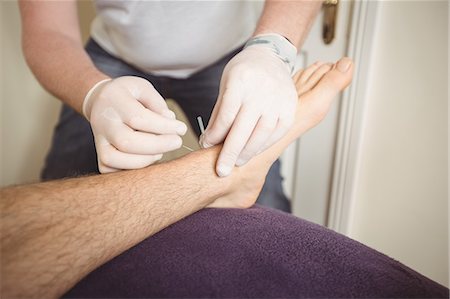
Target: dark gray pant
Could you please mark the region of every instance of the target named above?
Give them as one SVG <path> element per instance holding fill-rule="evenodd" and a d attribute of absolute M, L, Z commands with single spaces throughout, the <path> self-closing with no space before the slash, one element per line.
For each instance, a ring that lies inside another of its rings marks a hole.
<path fill-rule="evenodd" d="M 186 79 L 177 79 L 147 74 L 140 71 L 128 64 L 104 51 L 92 38 L 87 44 L 86 50 L 98 69 L 112 77 L 128 76 L 136 76 L 148 79 L 164 98 L 173 98 L 183 110 L 196 134 L 200 134 L 196 119 L 200 115 L 207 125 L 218 95 L 220 80 L 225 65 L 240 49 L 232 52 L 210 66 L 195 73 Z M 93 136 L 89 123 L 80 115 L 69 107 L 64 105 L 61 112 L 60 118 L 55 130 L 50 151 L 47 157 L 45 166 L 42 173 L 42 179 L 46 180 L 83 175 L 93 173 L 98 173 L 97 160 Z M 280 162 L 276 161 L 268 173 L 264 187 L 258 199 L 258 203 L 267 206 L 290 212 L 290 202 L 284 194 L 282 188 L 282 178 L 280 174 Z"/>

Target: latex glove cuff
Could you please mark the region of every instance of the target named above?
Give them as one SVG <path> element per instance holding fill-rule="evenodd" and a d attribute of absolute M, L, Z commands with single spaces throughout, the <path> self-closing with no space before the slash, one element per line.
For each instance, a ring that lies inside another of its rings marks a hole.
<path fill-rule="evenodd" d="M 87 110 L 88 109 L 88 105 L 90 105 L 90 99 L 91 99 L 93 94 L 99 87 L 104 85 L 107 82 L 111 81 L 113 79 L 107 78 L 109 79 L 105 79 L 98 82 L 89 90 L 84 99 L 82 107 L 82 112 L 86 119 L 89 121 L 90 117 Z"/>
<path fill-rule="evenodd" d="M 274 33 L 269 34 L 264 34 L 253 37 L 245 44 L 244 49 L 248 47 L 255 46 L 262 46 L 268 48 L 278 57 L 285 63 L 291 75 L 293 75 L 297 54 L 297 48 L 286 38 L 281 35 Z"/>

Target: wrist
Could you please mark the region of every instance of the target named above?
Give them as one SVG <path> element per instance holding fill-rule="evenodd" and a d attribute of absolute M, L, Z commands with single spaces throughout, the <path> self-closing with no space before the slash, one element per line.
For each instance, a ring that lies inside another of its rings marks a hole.
<path fill-rule="evenodd" d="M 245 44 L 244 49 L 250 47 L 263 47 L 268 49 L 276 55 L 286 66 L 290 74 L 292 75 L 294 70 L 297 54 L 297 48 L 285 37 L 279 34 L 275 33 L 266 33 L 257 35 L 249 39 L 247 43 Z"/>
<path fill-rule="evenodd" d="M 219 145 L 204 149 L 195 152 L 192 154 L 198 154 L 203 157 L 203 164 L 208 164 L 208 175 L 214 178 L 210 182 L 210 186 L 209 195 L 206 203 L 207 207 L 220 208 L 248 208 L 255 203 L 264 183 L 266 174 L 274 161 L 265 156 L 258 156 L 242 167 L 234 167 L 230 175 L 223 177 L 219 177 L 215 170 L 216 162 L 223 145 Z"/>
<path fill-rule="evenodd" d="M 82 105 L 82 113 L 85 118 L 89 121 L 91 112 L 93 99 L 95 96 L 104 85 L 112 80 L 112 79 L 108 77 L 109 78 L 103 78 L 98 81 L 95 83 L 93 85 L 88 91 L 85 96 Z"/>
<path fill-rule="evenodd" d="M 215 198 L 217 198 L 228 194 L 232 192 L 236 187 L 238 183 L 237 181 L 237 177 L 236 173 L 232 173 L 230 176 L 224 177 L 219 177 L 216 170 L 216 164 L 223 147 L 223 143 L 206 149 L 201 149 L 200 151 L 196 151 L 201 155 L 206 155 L 206 160 L 209 164 L 209 168 L 208 173 L 209 171 L 214 179 L 215 185 L 218 185 L 214 189 L 213 193 Z"/>

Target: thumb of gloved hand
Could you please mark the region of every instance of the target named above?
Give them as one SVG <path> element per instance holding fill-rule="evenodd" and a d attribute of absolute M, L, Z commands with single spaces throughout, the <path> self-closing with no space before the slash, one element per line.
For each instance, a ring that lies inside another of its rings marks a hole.
<path fill-rule="evenodd" d="M 101 173 L 110 172 L 125 169 L 135 169 L 145 167 L 161 159 L 163 153 L 177 149 L 182 145 L 181 135 L 186 134 L 187 128 L 185 124 L 175 119 L 175 114 L 169 110 L 165 101 L 149 82 L 141 77 L 125 76 L 114 79 L 102 81 L 89 91 L 83 103 L 83 113 L 90 122 L 94 136 L 99 169 Z"/>

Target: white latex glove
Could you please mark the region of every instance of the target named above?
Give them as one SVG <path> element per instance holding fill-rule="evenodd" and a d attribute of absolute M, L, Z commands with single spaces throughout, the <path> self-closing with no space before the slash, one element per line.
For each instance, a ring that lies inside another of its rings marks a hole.
<path fill-rule="evenodd" d="M 207 128 L 200 139 L 200 145 L 206 148 L 224 142 L 224 144 L 216 165 L 216 171 L 219 176 L 225 176 L 229 175 L 234 165 L 241 166 L 248 162 L 251 158 L 273 144 L 286 134 L 293 123 L 297 102 L 297 93 L 290 72 L 290 67 L 271 49 L 263 45 L 254 45 L 246 48 L 236 55 L 226 66 L 222 75 L 218 99 Z"/>
<path fill-rule="evenodd" d="M 98 160 L 98 166 L 101 173 L 113 172 L 118 170 L 143 168 L 161 159 L 163 153 L 177 149 L 183 144 L 180 135 L 186 134 L 187 128 L 185 124 L 175 119 L 175 114 L 168 109 L 165 101 L 149 82 L 141 77 L 126 76 L 100 82 L 93 87 L 87 95 L 83 104 L 83 113 L 90 122 L 94 136 Z"/>

